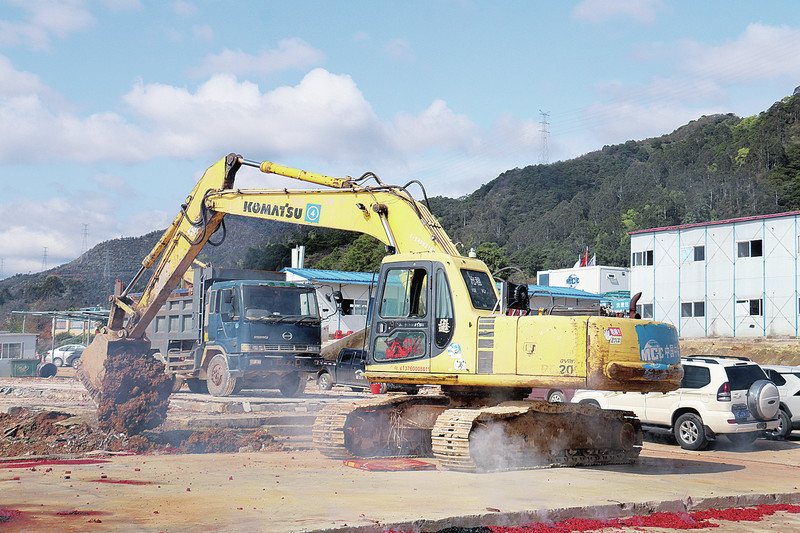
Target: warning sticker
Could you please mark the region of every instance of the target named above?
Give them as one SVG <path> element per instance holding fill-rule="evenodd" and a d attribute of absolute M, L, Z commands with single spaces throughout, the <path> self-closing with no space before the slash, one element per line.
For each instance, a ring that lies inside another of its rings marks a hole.
<path fill-rule="evenodd" d="M 610 344 L 622 344 L 622 333 L 620 327 L 610 327 L 604 331 L 604 335 Z"/>

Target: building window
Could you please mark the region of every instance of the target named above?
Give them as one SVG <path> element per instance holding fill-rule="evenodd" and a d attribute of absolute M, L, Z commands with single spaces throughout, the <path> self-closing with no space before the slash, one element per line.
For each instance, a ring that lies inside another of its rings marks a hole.
<path fill-rule="evenodd" d="M 705 260 L 705 246 L 690 246 L 688 247 L 681 248 L 681 262 L 697 262 Z"/>
<path fill-rule="evenodd" d="M 757 240 L 737 242 L 738 258 L 749 257 L 761 257 L 763 254 L 763 245 L 762 240 Z"/>
<path fill-rule="evenodd" d="M 645 250 L 647 251 L 635 252 L 632 253 L 631 262 L 631 266 L 653 266 L 653 250 Z"/>
<path fill-rule="evenodd" d="M 642 319 L 653 319 L 653 304 L 651 303 L 649 304 L 637 304 L 636 309 L 637 313 L 639 314 Z"/>
<path fill-rule="evenodd" d="M 364 299 L 354 299 L 352 307 L 352 315 L 366 316 L 368 313 L 368 301 Z"/>
<path fill-rule="evenodd" d="M 4 343 L 0 345 L 0 359 L 16 359 L 21 358 L 23 352 L 23 348 L 22 343 Z"/>
<path fill-rule="evenodd" d="M 698 302 L 681 302 L 681 318 L 698 317 L 705 317 L 704 306 L 703 300 Z"/>
<path fill-rule="evenodd" d="M 763 316 L 763 299 L 746 299 L 744 300 L 736 300 L 736 316 Z"/>

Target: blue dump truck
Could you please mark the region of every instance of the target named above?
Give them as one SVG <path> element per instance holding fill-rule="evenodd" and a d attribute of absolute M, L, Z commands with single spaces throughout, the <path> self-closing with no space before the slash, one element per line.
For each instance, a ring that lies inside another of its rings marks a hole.
<path fill-rule="evenodd" d="M 321 347 L 321 325 L 314 287 L 282 281 L 280 273 L 211 267 L 194 268 L 192 288 L 174 290 L 147 330 L 152 354 L 166 364 L 166 372 L 174 378 L 173 392 L 179 390 L 185 383 L 192 392 L 209 393 L 215 396 L 226 396 L 237 393 L 243 388 L 277 388 L 286 397 L 301 395 L 310 376 L 315 376 L 322 366 Z"/>

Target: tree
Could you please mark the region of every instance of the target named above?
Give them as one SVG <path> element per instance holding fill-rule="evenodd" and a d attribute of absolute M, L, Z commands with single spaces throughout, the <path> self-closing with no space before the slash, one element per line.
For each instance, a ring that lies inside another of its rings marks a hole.
<path fill-rule="evenodd" d="M 476 250 L 477 257 L 485 263 L 490 271 L 493 273 L 502 268 L 508 266 L 508 261 L 504 253 L 497 243 L 493 242 L 487 242 L 479 245 Z"/>

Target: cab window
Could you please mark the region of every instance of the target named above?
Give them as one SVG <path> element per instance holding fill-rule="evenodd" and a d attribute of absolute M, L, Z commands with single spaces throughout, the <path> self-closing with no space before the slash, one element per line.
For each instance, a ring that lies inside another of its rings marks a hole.
<path fill-rule="evenodd" d="M 494 282 L 486 272 L 462 269 L 461 272 L 473 306 L 475 309 L 493 310 L 497 302 L 497 300 Z"/>
<path fill-rule="evenodd" d="M 383 290 L 383 294 L 379 311 L 382 318 L 392 318 L 423 317 L 427 315 L 427 270 L 420 268 L 396 268 L 388 270 Z"/>
<path fill-rule="evenodd" d="M 375 360 L 380 361 L 410 359 L 421 357 L 426 354 L 426 336 L 424 332 L 419 330 L 400 330 L 388 336 L 376 338 L 373 351 Z"/>
<path fill-rule="evenodd" d="M 436 271 L 435 308 L 435 334 L 434 339 L 435 345 L 439 348 L 445 348 L 452 338 L 454 327 L 454 313 L 451 293 L 444 270 L 439 269 Z"/>
<path fill-rule="evenodd" d="M 232 321 L 238 319 L 238 307 L 236 295 L 236 290 L 232 289 L 224 289 L 219 291 L 218 307 L 218 311 L 223 321 Z"/>

